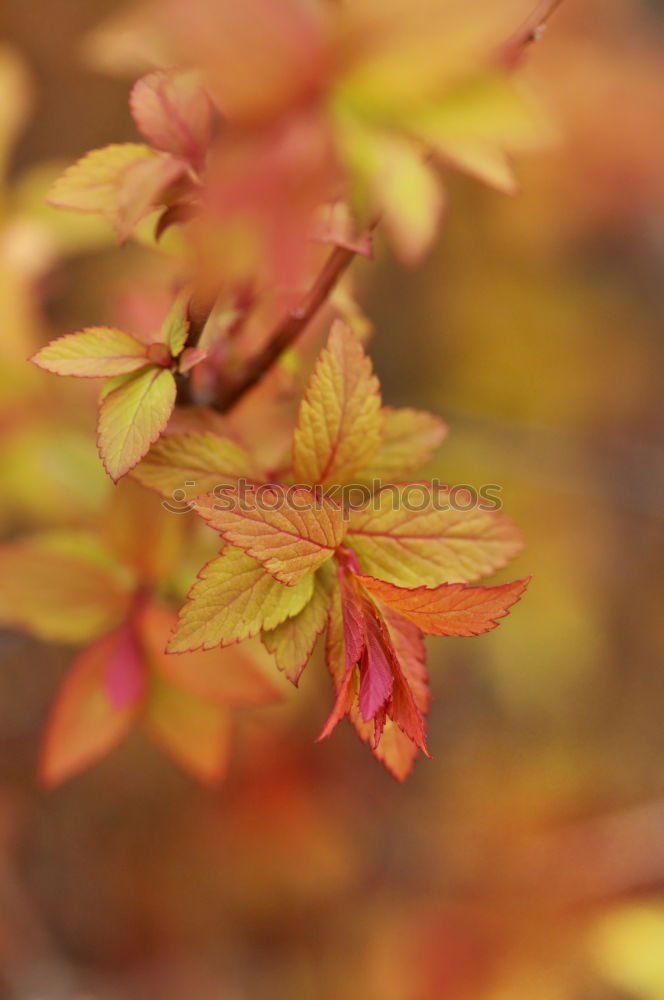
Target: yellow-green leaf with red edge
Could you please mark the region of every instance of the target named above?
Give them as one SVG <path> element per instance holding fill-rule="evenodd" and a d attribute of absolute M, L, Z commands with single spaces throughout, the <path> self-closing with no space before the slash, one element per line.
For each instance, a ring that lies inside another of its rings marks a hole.
<path fill-rule="evenodd" d="M 309 661 L 318 637 L 323 631 L 327 622 L 333 576 L 330 563 L 326 563 L 316 572 L 312 598 L 296 616 L 287 619 L 274 629 L 263 631 L 262 640 L 265 647 L 274 657 L 277 666 L 296 687 L 303 671 Z"/>
<path fill-rule="evenodd" d="M 263 651 L 250 640 L 230 648 L 169 655 L 164 650 L 177 619 L 177 614 L 165 607 L 152 603 L 143 610 L 140 616 L 140 632 L 155 668 L 177 686 L 235 708 L 247 708 L 273 703 L 281 699 L 282 695 L 273 682 L 266 677 L 258 662 Z"/>
<path fill-rule="evenodd" d="M 132 472 L 132 476 L 143 485 L 155 490 L 166 497 L 172 497 L 177 489 L 183 491 L 183 496 L 190 498 L 210 493 L 216 488 L 234 485 L 240 478 L 259 483 L 263 477 L 249 454 L 232 440 L 210 432 L 196 433 L 169 433 L 153 445 L 143 460 Z"/>
<path fill-rule="evenodd" d="M 403 587 L 434 586 L 448 582 L 471 582 L 502 567 L 522 549 L 522 535 L 509 518 L 495 510 L 482 510 L 477 503 L 472 509 L 455 509 L 452 504 L 463 507 L 472 499 L 465 491 L 456 491 L 453 497 L 448 489 L 424 483 L 415 483 L 407 485 L 388 486 L 377 493 L 362 509 L 351 512 L 345 542 L 357 554 L 363 572 Z"/>
<path fill-rule="evenodd" d="M 143 727 L 159 747 L 170 756 L 185 770 L 201 781 L 212 784 L 223 778 L 227 770 L 230 750 L 231 720 L 229 710 L 224 706 L 178 685 L 168 676 L 160 672 L 154 672 L 142 720 Z"/>
<path fill-rule="evenodd" d="M 132 116 L 139 131 L 156 148 L 187 160 L 195 167 L 201 166 L 212 135 L 212 106 L 196 72 L 169 72 L 157 70 L 139 79 L 132 89 L 129 100 Z"/>
<path fill-rule="evenodd" d="M 121 741 L 136 718 L 140 703 L 140 688 L 136 697 L 127 699 L 116 705 L 109 682 L 109 672 L 118 666 L 129 667 L 136 673 L 142 670 L 139 651 L 127 628 L 123 627 L 99 640 L 79 655 L 71 667 L 57 696 L 47 725 L 41 754 L 40 777 L 44 785 L 53 786 L 81 771 L 102 757 Z"/>
<path fill-rule="evenodd" d="M 112 479 L 116 482 L 142 459 L 165 428 L 175 403 L 176 387 L 173 375 L 169 370 L 161 367 L 153 367 L 129 376 L 117 386 L 103 396 L 100 405 L 98 423 L 98 448 L 105 468 Z"/>
<path fill-rule="evenodd" d="M 8 544 L 0 548 L 0 621 L 23 629 L 44 640 L 76 643 L 89 641 L 117 624 L 125 613 L 129 598 L 128 583 L 108 568 L 72 554 L 55 551 L 35 540 Z"/>
<path fill-rule="evenodd" d="M 178 653 L 229 645 L 258 634 L 263 629 L 271 630 L 288 618 L 298 614 L 311 597 L 313 590 L 313 573 L 307 575 L 292 587 L 282 584 L 273 577 L 255 560 L 240 549 L 229 545 L 220 556 L 203 567 L 180 614 L 177 627 L 168 644 L 168 653 Z"/>
<path fill-rule="evenodd" d="M 507 615 L 511 607 L 520 599 L 529 583 L 529 578 L 491 587 L 467 586 L 461 583 L 441 585 L 433 588 L 421 587 L 410 589 L 398 587 L 384 581 L 365 576 L 358 576 L 359 583 L 378 601 L 413 623 L 424 633 L 437 636 L 469 637 L 486 633 L 496 627 L 499 620 Z"/>
<path fill-rule="evenodd" d="M 119 376 L 137 371 L 149 364 L 146 345 L 130 335 L 118 329 L 102 327 L 91 327 L 78 332 L 65 335 L 52 341 L 39 350 L 31 359 L 38 366 L 50 372 L 60 375 L 94 378 Z"/>
<path fill-rule="evenodd" d="M 325 496 L 322 490 L 314 490 L 306 487 L 262 486 L 255 490 L 227 489 L 217 495 L 203 497 L 198 502 L 197 511 L 210 527 L 219 532 L 226 541 L 248 553 L 279 581 L 288 585 L 296 584 L 305 575 L 315 570 L 331 557 L 341 541 L 344 531 L 343 511 L 337 503 Z"/>
<path fill-rule="evenodd" d="M 300 408 L 293 441 L 294 475 L 298 483 L 342 484 L 348 481 L 356 470 L 368 464 L 380 445 L 382 426 L 381 400 L 378 381 L 360 342 L 345 324 L 338 320 L 333 324 L 328 341 L 317 362 L 308 383 Z"/>
<path fill-rule="evenodd" d="M 188 309 L 191 293 L 185 289 L 176 297 L 163 322 L 156 341 L 165 345 L 173 358 L 178 357 L 183 350 L 189 330 Z"/>
<path fill-rule="evenodd" d="M 372 484 L 373 480 L 379 480 L 383 483 L 401 483 L 408 473 L 422 465 L 441 444 L 447 433 L 447 424 L 434 415 L 427 412 L 405 407 L 401 408 L 383 407 L 384 418 L 382 443 L 367 467 L 357 471 L 355 478 L 358 483 Z"/>
<path fill-rule="evenodd" d="M 49 193 L 49 203 L 55 206 L 83 212 L 96 213 L 113 217 L 118 207 L 119 193 L 128 171 L 138 163 L 153 160 L 157 155 L 148 145 L 133 143 L 111 145 L 89 152 L 68 168 L 55 182 Z"/>

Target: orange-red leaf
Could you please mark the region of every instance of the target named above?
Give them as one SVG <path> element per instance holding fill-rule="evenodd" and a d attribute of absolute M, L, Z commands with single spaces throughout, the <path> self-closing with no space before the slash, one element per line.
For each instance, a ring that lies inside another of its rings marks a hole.
<path fill-rule="evenodd" d="M 40 777 L 45 784 L 52 786 L 82 770 L 103 756 L 123 738 L 136 716 L 141 692 L 139 685 L 128 686 L 125 682 L 128 677 L 135 679 L 142 671 L 139 649 L 126 627 L 108 635 L 80 654 L 70 669 L 54 704 L 46 731 L 41 758 Z"/>
<path fill-rule="evenodd" d="M 530 578 L 492 587 L 472 587 L 461 584 L 444 584 L 434 588 L 420 587 L 409 590 L 368 576 L 359 576 L 359 580 L 364 588 L 382 603 L 413 623 L 424 633 L 439 636 L 476 636 L 496 628 L 499 619 L 507 615 L 511 606 L 519 600 L 528 585 Z"/>
<path fill-rule="evenodd" d="M 355 471 L 369 463 L 378 449 L 381 440 L 382 418 L 379 385 L 360 342 L 346 325 L 337 320 L 333 325 L 326 347 L 320 355 L 309 381 L 299 412 L 293 443 L 295 479 L 302 483 L 342 484 L 349 481 Z"/>
<path fill-rule="evenodd" d="M 218 496 L 200 498 L 197 509 L 202 518 L 227 541 L 251 555 L 278 580 L 288 585 L 294 585 L 306 574 L 316 569 L 330 558 L 342 539 L 344 527 L 342 510 L 335 502 L 327 498 L 322 492 L 300 487 L 263 486 L 255 490 L 242 490 L 226 489 Z"/>

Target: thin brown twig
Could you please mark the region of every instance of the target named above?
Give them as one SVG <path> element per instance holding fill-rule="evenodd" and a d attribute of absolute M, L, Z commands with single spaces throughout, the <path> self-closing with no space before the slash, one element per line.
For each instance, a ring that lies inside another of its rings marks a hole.
<path fill-rule="evenodd" d="M 263 348 L 252 358 L 246 364 L 232 381 L 221 382 L 216 397 L 209 405 L 220 413 L 227 413 L 246 392 L 260 382 L 286 349 L 293 344 L 300 334 L 317 313 L 355 256 L 355 251 L 342 247 L 336 247 L 331 253 L 313 285 L 299 306 L 288 314 L 273 331 Z"/>
<path fill-rule="evenodd" d="M 547 24 L 551 17 L 562 4 L 564 0 L 542 0 L 533 12 L 509 40 L 508 45 L 516 47 L 525 46 L 537 40 L 540 32 Z"/>

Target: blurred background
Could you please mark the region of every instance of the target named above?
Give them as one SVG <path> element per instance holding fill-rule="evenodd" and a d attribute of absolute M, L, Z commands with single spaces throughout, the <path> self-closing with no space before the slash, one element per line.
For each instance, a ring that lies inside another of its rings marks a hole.
<path fill-rule="evenodd" d="M 421 760 L 401 787 L 375 761 L 346 724 L 324 743 L 313 745 L 331 695 L 321 663 L 307 669 L 298 697 L 240 718 L 229 776 L 217 790 L 199 788 L 137 733 L 100 764 L 51 793 L 34 781 L 40 731 L 74 649 L 41 644 L 16 631 L 2 634 L 0 684 L 0 996 L 9 1000 L 309 1000 L 664 1000 L 664 341 L 662 337 L 664 238 L 664 4 L 649 0 L 567 0 L 530 54 L 524 72 L 551 109 L 561 137 L 557 148 L 517 162 L 522 193 L 509 200 L 456 176 L 448 178 L 450 205 L 438 247 L 423 267 L 409 274 L 379 246 L 377 263 L 358 267 L 362 301 L 379 334 L 370 346 L 388 403 L 428 408 L 450 421 L 450 435 L 428 471 L 449 483 L 501 484 L 504 507 L 527 534 L 527 550 L 502 578 L 534 574 L 528 597 L 500 630 L 474 640 L 430 640 L 429 662 L 434 700 L 429 726 L 432 761 Z M 94 146 L 136 138 L 127 109 L 128 80 L 101 71 L 89 33 L 115 10 L 115 0 L 4 1 L 0 17 L 0 392 L 1 526 L 6 537 L 55 525 L 94 523 L 108 490 L 93 440 L 95 386 L 53 378 L 24 363 L 33 349 L 59 333 L 141 312 L 134 275 L 140 263 L 143 296 L 158 295 L 163 272 L 137 244 L 119 251 L 102 225 L 45 207 L 44 192 L 61 167 Z"/>

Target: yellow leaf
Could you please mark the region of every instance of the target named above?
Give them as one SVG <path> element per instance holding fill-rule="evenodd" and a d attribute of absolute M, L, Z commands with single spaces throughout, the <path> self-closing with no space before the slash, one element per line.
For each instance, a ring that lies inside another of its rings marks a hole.
<path fill-rule="evenodd" d="M 49 194 L 49 202 L 55 206 L 83 212 L 99 213 L 113 218 L 118 208 L 119 193 L 128 170 L 138 163 L 153 159 L 159 155 L 145 144 L 126 143 L 110 145 L 90 152 L 68 168 L 54 183 Z"/>
<path fill-rule="evenodd" d="M 423 464 L 439 446 L 446 436 L 447 426 L 441 419 L 427 412 L 408 408 L 395 409 L 386 407 L 382 409 L 384 414 L 383 439 L 378 451 L 367 468 L 360 470 L 356 475 L 357 481 L 370 484 L 375 480 L 385 483 L 401 482 L 409 472 Z"/>
<path fill-rule="evenodd" d="M 10 544 L 0 548 L 0 618 L 5 624 L 19 627 L 44 640 L 76 643 L 88 641 L 114 626 L 123 617 L 129 600 L 127 583 L 106 567 L 99 564 L 96 557 L 90 559 L 72 552 L 59 552 L 55 546 L 28 541 Z"/>
<path fill-rule="evenodd" d="M 242 477 L 250 481 L 260 481 L 262 477 L 248 454 L 231 440 L 211 432 L 168 434 L 154 444 L 142 462 L 132 471 L 132 476 L 145 486 L 155 490 L 167 497 L 173 497 L 177 490 L 183 492 L 182 500 L 212 492 L 218 486 L 232 486 Z"/>
<path fill-rule="evenodd" d="M 448 582 L 469 582 L 490 574 L 504 565 L 522 549 L 522 535 L 510 520 L 499 512 L 482 510 L 478 506 L 465 510 L 455 509 L 453 501 L 465 506 L 466 495 L 457 494 L 455 499 L 442 487 L 434 490 L 427 484 L 414 483 L 404 486 L 389 486 L 378 492 L 364 508 L 351 513 L 346 540 L 358 556 L 364 573 L 403 587 L 436 586 Z"/>
<path fill-rule="evenodd" d="M 228 547 L 219 557 L 205 566 L 189 594 L 187 602 L 181 611 L 178 626 L 168 645 L 168 652 L 175 653 L 225 646 L 257 634 L 263 629 L 271 630 L 288 618 L 297 614 L 311 598 L 313 590 L 313 573 L 306 576 L 296 585 L 289 587 L 276 580 L 255 560 L 238 548 Z"/>
<path fill-rule="evenodd" d="M 513 81 L 503 75 L 486 73 L 448 91 L 437 101 L 416 109 L 403 122 L 403 127 L 423 142 L 426 147 L 454 165 L 498 189 L 513 192 L 516 186 L 505 154 L 540 148 L 552 140 L 552 132 L 544 112 L 537 107 L 532 97 L 518 88 Z"/>
<path fill-rule="evenodd" d="M 127 378 L 104 395 L 100 405 L 98 424 L 98 445 L 104 466 L 111 477 L 116 482 L 140 461 L 165 428 L 175 403 L 176 389 L 174 377 L 169 370 L 159 367 L 151 367 Z"/>
<path fill-rule="evenodd" d="M 266 648 L 274 657 L 278 667 L 296 687 L 299 679 L 311 656 L 317 637 L 324 630 L 327 620 L 331 594 L 330 587 L 334 577 L 330 570 L 330 564 L 326 564 L 316 573 L 312 598 L 297 615 L 288 619 L 274 629 L 262 632 L 262 640 Z"/>
<path fill-rule="evenodd" d="M 225 490 L 216 497 L 205 497 L 199 501 L 197 511 L 210 527 L 219 532 L 225 540 L 247 552 L 278 580 L 291 586 L 329 559 L 341 541 L 344 532 L 343 511 L 335 502 L 327 498 L 322 492 L 303 487 L 262 486 L 255 490 Z"/>
<path fill-rule="evenodd" d="M 30 359 L 41 368 L 56 374 L 92 378 L 117 376 L 134 372 L 149 365 L 146 345 L 121 330 L 103 327 L 91 327 L 59 338 L 46 345 Z"/>
<path fill-rule="evenodd" d="M 380 443 L 382 425 L 381 402 L 378 381 L 372 371 L 371 363 L 355 335 L 339 320 L 333 324 L 326 348 L 321 353 L 310 379 L 300 407 L 293 445 L 295 479 L 302 483 L 342 484 L 351 478 L 355 470 L 367 464 L 376 452 Z"/>

